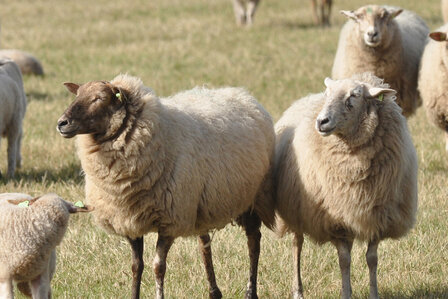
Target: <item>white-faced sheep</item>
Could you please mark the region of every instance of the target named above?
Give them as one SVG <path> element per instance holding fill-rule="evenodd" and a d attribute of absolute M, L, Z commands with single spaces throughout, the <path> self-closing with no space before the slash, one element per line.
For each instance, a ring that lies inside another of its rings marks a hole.
<path fill-rule="evenodd" d="M 418 86 L 429 120 L 445 132 L 446 150 L 448 152 L 448 56 L 447 41 L 448 23 L 430 34 L 431 39 L 426 46 L 423 54 L 419 79 Z"/>
<path fill-rule="evenodd" d="M 19 68 L 12 60 L 6 59 L 0 59 L 0 133 L 4 138 L 6 135 L 8 142 L 7 150 L 8 162 L 8 166 L 7 177 L 10 178 L 14 176 L 16 167 L 21 167 L 21 150 L 22 128 L 22 123 L 26 109 L 26 97 L 23 85 L 22 77 Z"/>
<path fill-rule="evenodd" d="M 362 7 L 355 11 L 340 11 L 349 19 L 342 29 L 332 71 L 332 78 L 337 79 L 348 78 L 357 73 L 372 72 L 377 76 L 384 79 L 394 89 L 398 92 L 397 100 L 406 117 L 411 116 L 422 103 L 417 90 L 418 71 L 421 57 L 429 30 L 424 21 L 415 13 L 395 7 L 369 5 Z"/>
<path fill-rule="evenodd" d="M 276 228 L 281 235 L 287 231 L 295 234 L 294 244 L 295 278 L 293 286 L 294 298 L 303 298 L 303 291 L 300 274 L 300 257 L 304 233 L 320 244 L 331 241 L 337 248 L 342 276 L 342 298 L 351 297 L 350 272 L 350 253 L 354 239 L 368 242 L 366 258 L 370 274 L 370 298 L 378 298 L 376 271 L 377 267 L 377 248 L 380 241 L 386 238 L 398 238 L 407 233 L 414 224 L 417 206 L 417 156 L 406 123 L 400 108 L 395 102 L 395 91 L 372 74 L 366 73 L 347 79 L 334 81 L 328 78 L 324 81 L 327 87 L 325 93 L 311 95 L 295 102 L 275 125 L 276 135 L 276 148 L 274 172 L 278 219 Z"/>
<path fill-rule="evenodd" d="M 43 299 L 51 298 L 51 288 L 50 284 L 56 265 L 56 257 L 55 248 L 61 241 L 67 228 L 70 213 L 84 212 L 91 211 L 90 206 L 78 207 L 71 203 L 64 200 L 55 194 L 48 194 L 34 199 L 27 194 L 13 193 L 2 193 L 0 199 L 0 298 L 13 299 L 13 281 L 17 281 L 19 290 L 25 294 L 34 298 Z"/>
<path fill-rule="evenodd" d="M 223 227 L 235 218 L 246 230 L 251 263 L 250 278 L 246 294 L 246 298 L 256 298 L 256 284 L 260 239 L 260 217 L 268 226 L 274 223 L 274 204 L 265 197 L 256 197 L 273 159 L 275 137 L 271 117 L 256 100 L 243 89 L 227 88 L 213 90 L 198 88 L 161 100 L 137 78 L 126 75 L 119 75 L 110 82 L 95 81 L 80 85 L 68 82 L 64 85 L 77 96 L 58 121 L 58 129 L 63 137 L 70 138 L 77 135 L 78 154 L 85 172 L 87 201 L 95 206 L 94 219 L 108 231 L 127 238 L 133 250 L 133 298 L 138 298 L 143 264 L 143 236 L 150 231 L 158 233 L 154 266 L 156 280 L 157 298 L 163 298 L 163 284 L 168 250 L 176 237 L 198 235 L 199 242 L 209 281 L 211 298 L 221 298 L 221 293 L 217 287 L 213 270 L 209 230 Z"/>
<path fill-rule="evenodd" d="M 261 0 L 232 0 L 237 24 L 240 25 L 252 25 L 255 12 L 260 1 Z M 330 25 L 330 17 L 332 4 L 332 0 L 311 0 L 312 9 L 314 21 L 317 26 L 317 24 L 326 25 Z"/>
<path fill-rule="evenodd" d="M 31 54 L 24 51 L 19 50 L 15 49 L 0 49 L 0 57 L 8 58 L 14 61 L 19 67 L 23 75 L 28 75 L 30 74 L 35 75 L 40 75 L 40 76 L 44 75 L 43 67 L 38 59 Z"/>

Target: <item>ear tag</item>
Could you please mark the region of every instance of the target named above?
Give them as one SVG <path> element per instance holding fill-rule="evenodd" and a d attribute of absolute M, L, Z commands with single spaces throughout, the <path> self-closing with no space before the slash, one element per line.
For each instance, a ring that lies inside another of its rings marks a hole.
<path fill-rule="evenodd" d="M 82 201 L 78 201 L 74 204 L 76 207 L 82 208 L 86 207 L 85 206 L 83 202 Z"/>
<path fill-rule="evenodd" d="M 372 8 L 370 7 L 368 7 L 366 11 L 367 11 L 368 14 L 371 14 L 372 12 Z"/>
<path fill-rule="evenodd" d="M 26 200 L 28 201 L 24 201 L 18 204 L 17 206 L 22 207 L 28 207 L 30 202 L 31 201 Z"/>
<path fill-rule="evenodd" d="M 379 102 L 380 101 L 383 101 L 384 97 L 383 93 L 382 95 L 381 93 L 378 97 Z"/>
<path fill-rule="evenodd" d="M 116 93 L 116 96 L 119 101 L 122 102 L 121 95 L 121 93 Z"/>

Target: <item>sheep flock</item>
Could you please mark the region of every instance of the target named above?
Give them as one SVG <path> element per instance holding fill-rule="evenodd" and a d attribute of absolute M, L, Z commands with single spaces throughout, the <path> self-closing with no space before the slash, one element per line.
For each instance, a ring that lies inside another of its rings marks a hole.
<path fill-rule="evenodd" d="M 337 7 L 340 16 L 332 16 L 338 1 L 326 0 L 298 1 L 299 5 L 311 5 L 310 27 L 319 27 L 319 34 L 325 36 L 333 28 L 338 27 L 339 39 L 332 46 L 332 62 L 312 93 L 288 99 L 281 112 L 269 111 L 264 95 L 253 93 L 252 84 L 263 84 L 264 76 L 272 71 L 263 68 L 271 63 L 260 55 L 260 69 L 246 71 L 246 76 L 255 79 L 237 84 L 224 78 L 216 85 L 209 82 L 215 74 L 169 96 L 158 96 L 167 90 L 162 73 L 154 75 L 151 80 L 138 74 L 141 66 L 120 64 L 122 57 L 135 50 L 132 34 L 96 37 L 100 46 L 107 37 L 125 43 L 130 48 L 108 45 L 100 50 L 118 52 L 111 61 L 98 61 L 88 57 L 95 51 L 83 43 L 83 37 L 73 36 L 72 53 L 63 54 L 68 64 L 74 66 L 68 77 L 62 78 L 51 64 L 52 54 L 44 47 L 38 51 L 42 59 L 19 49 L 0 49 L 0 136 L 4 141 L 6 170 L 0 173 L 4 185 L 0 197 L 0 299 L 12 299 L 19 294 L 36 299 L 50 299 L 66 282 L 58 278 L 60 263 L 66 253 L 57 249 L 72 232 L 70 218 L 92 220 L 102 238 L 92 237 L 90 245 L 100 248 L 126 246 L 129 257 L 107 258 L 110 263 L 125 264 L 128 294 L 116 293 L 117 297 L 170 299 L 170 274 L 178 271 L 169 261 L 183 259 L 172 252 L 174 246 L 194 237 L 198 247 L 197 257 L 202 262 L 204 282 L 192 280 L 191 286 L 200 285 L 201 296 L 215 299 L 231 297 L 258 298 L 279 263 L 288 264 L 287 291 L 293 299 L 312 298 L 308 273 L 306 243 L 314 244 L 311 250 L 318 252 L 326 243 L 333 246 L 339 269 L 337 275 L 340 292 L 331 295 L 346 299 L 358 296 L 360 283 L 353 284 L 353 248 L 355 243 L 364 245 L 367 279 L 363 284 L 370 299 L 390 296 L 382 265 L 384 244 L 395 244 L 399 249 L 420 225 L 418 209 L 423 196 L 430 197 L 430 190 L 419 191 L 419 177 L 426 174 L 419 164 L 430 152 L 413 138 L 412 124 L 419 110 L 423 110 L 434 131 L 444 135 L 444 154 L 448 154 L 448 24 L 448 1 L 439 1 L 439 26 L 432 30 L 421 12 L 393 5 L 370 4 L 359 7 Z M 245 235 L 245 251 L 231 267 L 236 271 L 227 275 L 239 282 L 238 291 L 222 288 L 224 278 L 214 272 L 222 265 L 222 247 L 230 248 L 225 254 L 234 255 L 237 250 L 233 244 L 223 244 L 228 240 L 214 240 L 214 234 L 230 225 L 240 226 Z M 258 0 L 225 0 L 236 18 L 232 34 L 251 35 L 268 23 L 262 21 L 267 2 Z M 71 156 L 76 163 L 59 171 L 31 169 L 26 163 L 43 152 L 51 160 L 60 159 L 59 167 Z M 290 259 L 286 261 L 272 260 L 266 269 L 263 241 L 274 247 L 292 238 Z M 63 99 L 55 112 L 47 102 L 46 91 L 37 91 L 48 79 L 61 83 L 54 88 Z M 52 127 L 42 132 L 32 123 L 55 113 L 60 117 L 52 119 Z M 152 262 L 148 264 L 144 246 L 150 234 L 156 238 Z M 166 31 L 166 40 L 153 40 L 153 46 L 161 48 L 183 36 Z M 11 29 L 7 23 L 2 25 L 2 41 L 10 47 Z M 97 72 L 81 78 L 75 73 L 87 65 L 94 65 Z M 217 66 L 221 60 L 244 59 L 253 52 L 216 58 Z M 96 35 L 104 29 L 101 16 L 94 31 L 85 30 L 87 35 Z M 186 55 L 174 68 L 183 76 L 182 70 L 190 61 Z M 160 69 L 172 59 L 149 57 Z M 321 65 L 317 60 L 304 62 L 310 73 Z M 309 26 L 282 25 L 290 31 L 307 31 Z M 70 60 L 76 50 L 85 54 L 82 63 Z M 151 291 L 146 293 L 148 268 L 152 268 Z M 114 73 L 103 74 L 104 66 L 115 63 Z M 83 281 L 93 289 L 100 276 Z M 91 266 L 99 273 L 104 270 L 94 259 Z M 61 27 L 55 26 L 55 34 L 70 35 Z M 29 142 L 35 134 L 40 136 L 40 143 Z M 326 274 L 338 271 L 327 265 Z M 308 46 L 320 35 L 299 46 Z M 193 290 L 181 290 L 187 298 Z M 36 179 L 42 188 L 29 184 Z M 60 185 L 70 189 L 67 197 Z M 280 106 L 284 99 L 271 99 Z M 90 212 L 84 216 L 70 216 L 82 212 Z M 200 45 L 194 38 L 190 44 Z M 191 267 L 186 261 L 182 267 Z"/>

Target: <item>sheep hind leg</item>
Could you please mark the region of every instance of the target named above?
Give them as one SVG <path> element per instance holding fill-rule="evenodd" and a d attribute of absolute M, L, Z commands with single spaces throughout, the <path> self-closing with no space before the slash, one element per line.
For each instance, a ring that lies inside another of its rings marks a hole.
<path fill-rule="evenodd" d="M 218 299 L 222 298 L 222 294 L 217 285 L 214 270 L 212 257 L 211 244 L 211 240 L 209 234 L 205 234 L 198 237 L 199 249 L 201 253 L 202 260 L 204 264 L 206 271 L 207 277 L 209 284 L 209 298 L 214 299 Z"/>
<path fill-rule="evenodd" d="M 153 263 L 154 271 L 156 278 L 156 299 L 164 299 L 164 292 L 163 288 L 164 284 L 164 280 L 166 269 L 166 260 L 168 252 L 172 245 L 174 241 L 174 237 L 168 236 L 163 236 L 159 235 L 156 246 L 156 255 Z"/>
<path fill-rule="evenodd" d="M 448 153 L 448 131 L 445 131 L 444 136 L 445 134 L 445 149 Z"/>
<path fill-rule="evenodd" d="M 234 12 L 236 20 L 237 25 L 242 26 L 244 26 L 246 23 L 246 10 L 245 6 L 246 6 L 243 0 L 233 0 L 233 4 Z"/>
<path fill-rule="evenodd" d="M 140 297 L 140 289 L 142 273 L 144 268 L 143 254 L 144 246 L 143 237 L 134 239 L 128 238 L 130 244 L 132 249 L 132 275 L 133 279 L 132 286 L 132 297 L 130 298 L 137 299 Z"/>
<path fill-rule="evenodd" d="M 368 247 L 366 254 L 366 260 L 369 268 L 370 286 L 370 299 L 377 299 L 379 298 L 377 282 L 377 269 L 378 259 L 377 252 L 379 241 L 373 241 L 369 242 Z"/>
<path fill-rule="evenodd" d="M 292 295 L 293 299 L 303 299 L 303 288 L 300 271 L 300 260 L 302 248 L 304 240 L 303 234 L 296 233 L 294 237 L 293 244 L 293 250 L 294 270 L 294 274 L 293 291 Z"/>
<path fill-rule="evenodd" d="M 260 246 L 261 234 L 260 229 L 261 225 L 261 221 L 258 215 L 254 212 L 248 211 L 238 218 L 238 224 L 244 228 L 247 238 L 247 243 L 249 252 L 250 264 L 250 272 L 249 279 L 246 290 L 245 299 L 257 299 L 257 275 L 259 259 L 260 251 Z"/>
<path fill-rule="evenodd" d="M 351 287 L 350 278 L 351 251 L 353 243 L 353 240 L 337 240 L 333 242 L 337 249 L 339 261 L 339 264 L 342 276 L 342 282 L 341 299 L 347 299 L 351 298 L 352 291 Z"/>
<path fill-rule="evenodd" d="M 15 171 L 16 167 L 16 161 L 19 142 L 18 141 L 19 135 L 18 137 L 18 133 L 19 132 L 15 133 L 8 134 L 8 138 L 7 136 L 8 142 L 7 152 L 8 158 L 8 166 L 7 177 L 9 178 L 13 178 L 14 176 Z"/>
<path fill-rule="evenodd" d="M 253 20 L 255 13 L 256 10 L 260 0 L 250 0 L 247 4 L 246 15 L 247 23 L 250 27 L 253 23 Z"/>

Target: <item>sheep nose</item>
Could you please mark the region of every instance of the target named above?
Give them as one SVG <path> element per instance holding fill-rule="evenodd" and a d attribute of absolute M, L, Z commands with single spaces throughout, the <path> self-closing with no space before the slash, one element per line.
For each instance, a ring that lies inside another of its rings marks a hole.
<path fill-rule="evenodd" d="M 59 130 L 67 125 L 69 125 L 69 120 L 64 116 L 60 117 L 57 123 L 57 127 Z"/>
<path fill-rule="evenodd" d="M 374 38 L 377 37 L 378 33 L 377 31 L 371 31 L 367 32 L 367 33 L 370 38 Z"/>
<path fill-rule="evenodd" d="M 317 119 L 317 125 L 318 129 L 321 129 L 321 127 L 328 123 L 330 122 L 328 121 L 330 121 L 328 117 L 321 119 Z"/>

